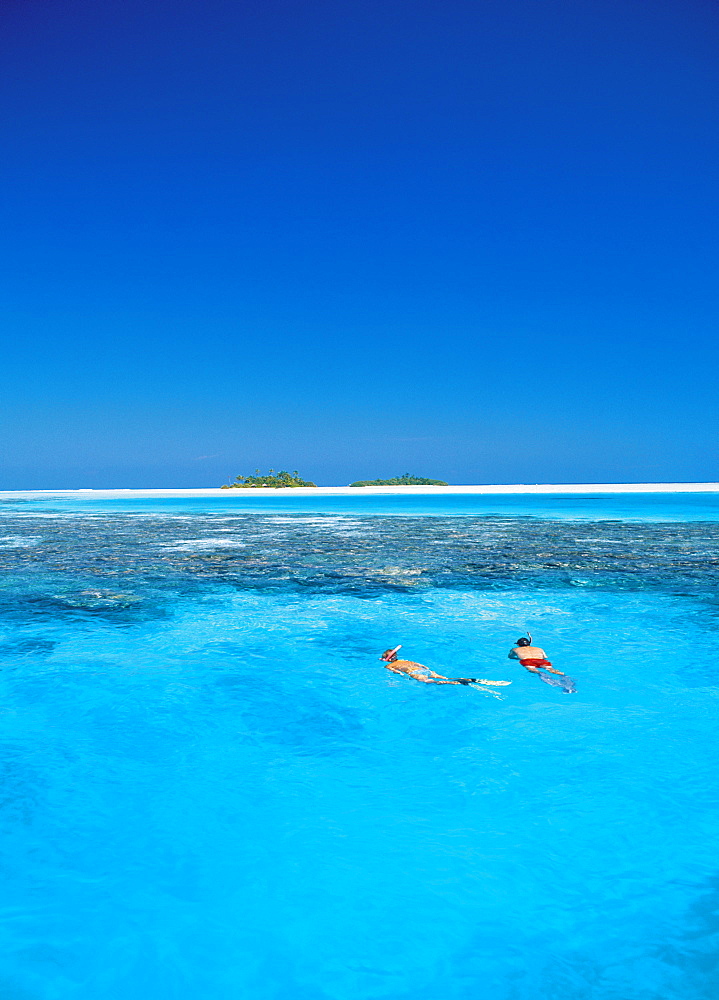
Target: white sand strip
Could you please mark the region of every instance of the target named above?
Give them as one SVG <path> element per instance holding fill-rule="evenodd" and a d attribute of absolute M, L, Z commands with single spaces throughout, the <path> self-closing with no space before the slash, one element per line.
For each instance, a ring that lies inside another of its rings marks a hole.
<path fill-rule="evenodd" d="M 66 499 L 92 498 L 97 499 L 197 497 L 215 497 L 227 499 L 247 497 L 312 495 L 341 496 L 421 494 L 432 495 L 469 494 L 501 495 L 518 494 L 631 494 L 654 493 L 719 493 L 719 483 L 627 483 L 603 484 L 514 484 L 438 486 L 382 486 L 362 487 L 334 486 L 275 489 L 271 488 L 239 489 L 206 488 L 188 489 L 88 489 L 64 490 L 0 491 L 0 499 L 11 500 L 56 497 Z"/>

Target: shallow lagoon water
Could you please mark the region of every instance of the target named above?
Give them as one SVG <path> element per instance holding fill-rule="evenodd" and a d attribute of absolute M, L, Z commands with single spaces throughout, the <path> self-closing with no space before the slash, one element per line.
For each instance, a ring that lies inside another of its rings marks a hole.
<path fill-rule="evenodd" d="M 11 499 L 8 493 L 0 500 L 0 508 L 42 511 L 55 508 L 87 513 L 106 512 L 182 514 L 227 513 L 244 512 L 306 515 L 311 514 L 410 516 L 446 516 L 450 515 L 497 516 L 529 516 L 549 519 L 670 521 L 719 520 L 719 492 L 700 493 L 538 494 L 363 494 L 299 494 L 290 489 L 269 495 L 260 490 L 233 490 L 219 496 L 207 497 L 180 496 L 165 498 L 134 496 L 131 491 L 112 499 L 95 498 L 92 490 L 79 491 L 71 496 L 28 494 L 24 500 Z"/>
<path fill-rule="evenodd" d="M 0 759 L 4 773 L 0 819 L 4 848 L 0 996 L 13 1000 L 76 998 L 299 998 L 303 1000 L 522 1000 L 537 997 L 565 1000 L 709 1000 L 719 988 L 718 764 L 713 753 L 718 689 L 705 649 L 716 635 L 719 521 L 692 497 L 652 498 L 612 517 L 547 514 L 546 498 L 522 497 L 518 509 L 408 510 L 389 496 L 353 511 L 292 498 L 257 512 L 208 501 L 113 504 L 95 501 L 6 504 L 0 529 Z M 409 656 L 448 672 L 513 680 L 500 692 L 423 686 L 387 673 L 375 657 L 399 641 Z M 507 648 L 526 628 L 577 681 L 578 694 L 569 696 L 541 683 L 506 658 Z"/>

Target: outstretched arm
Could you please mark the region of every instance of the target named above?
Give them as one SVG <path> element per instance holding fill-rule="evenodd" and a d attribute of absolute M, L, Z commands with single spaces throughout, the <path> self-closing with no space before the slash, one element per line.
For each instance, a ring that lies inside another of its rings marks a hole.
<path fill-rule="evenodd" d="M 519 659 L 519 657 L 516 650 L 516 646 L 509 651 L 508 658 L 515 659 Z"/>

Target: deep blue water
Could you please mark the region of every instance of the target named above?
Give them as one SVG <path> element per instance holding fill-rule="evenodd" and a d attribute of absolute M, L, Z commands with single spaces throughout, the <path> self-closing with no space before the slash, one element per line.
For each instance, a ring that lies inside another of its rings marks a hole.
<path fill-rule="evenodd" d="M 719 624 L 719 502 L 714 495 L 641 497 L 476 497 L 268 498 L 146 501 L 48 500 L 0 504 L 0 735 L 2 860 L 1 1000 L 150 1000 L 530 1000 L 714 1000 L 719 989 L 719 764 L 715 753 L 718 691 L 711 652 Z M 376 656 L 400 641 L 407 656 L 446 672 L 513 680 L 494 694 L 474 688 L 429 687 L 387 673 Z M 578 683 L 575 696 L 544 685 L 505 657 L 514 640 L 526 629 Z"/>

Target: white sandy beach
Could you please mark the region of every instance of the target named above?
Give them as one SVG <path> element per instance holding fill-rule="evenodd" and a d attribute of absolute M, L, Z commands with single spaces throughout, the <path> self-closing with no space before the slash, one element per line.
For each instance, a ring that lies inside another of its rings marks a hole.
<path fill-rule="evenodd" d="M 379 486 L 365 487 L 331 486 L 276 489 L 270 488 L 245 489 L 209 488 L 185 489 L 88 489 L 64 490 L 0 491 L 0 499 L 28 499 L 55 496 L 66 498 L 89 496 L 99 499 L 127 498 L 198 497 L 234 497 L 266 495 L 329 495 L 464 494 L 509 495 L 514 494 L 583 494 L 708 493 L 719 493 L 719 482 L 707 483 L 533 484 L 462 485 L 446 486 Z"/>

